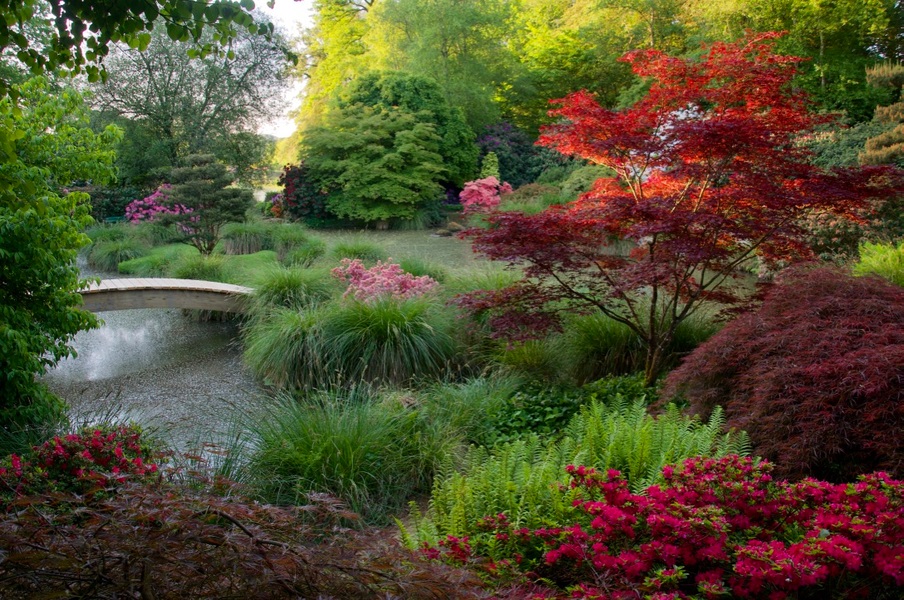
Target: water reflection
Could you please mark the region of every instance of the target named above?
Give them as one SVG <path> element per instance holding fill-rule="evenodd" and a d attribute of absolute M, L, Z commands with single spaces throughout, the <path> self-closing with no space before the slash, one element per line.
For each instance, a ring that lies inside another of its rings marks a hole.
<path fill-rule="evenodd" d="M 226 433 L 237 413 L 259 404 L 262 398 L 262 391 L 242 365 L 238 337 L 238 326 L 234 323 L 197 322 L 187 318 L 178 310 L 143 309 L 98 313 L 104 323 L 99 329 L 79 333 L 72 343 L 78 357 L 65 359 L 45 376 L 48 386 L 70 404 L 75 421 L 93 421 L 106 417 L 133 420 L 157 431 L 170 442 L 182 448 L 202 442 L 217 441 Z"/>

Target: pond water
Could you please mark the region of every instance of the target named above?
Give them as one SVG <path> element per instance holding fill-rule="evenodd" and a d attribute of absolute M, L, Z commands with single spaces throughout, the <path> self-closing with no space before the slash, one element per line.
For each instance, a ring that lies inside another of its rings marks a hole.
<path fill-rule="evenodd" d="M 43 378 L 49 387 L 71 405 L 71 415 L 75 422 L 94 421 L 109 417 L 119 420 L 132 420 L 151 430 L 174 446 L 183 449 L 204 442 L 215 442 L 222 439 L 239 413 L 260 405 L 265 397 L 264 392 L 243 366 L 238 341 L 238 325 L 233 322 L 199 322 L 184 316 L 180 310 L 142 309 L 97 313 L 104 323 L 99 329 L 79 333 L 72 342 L 78 357 L 65 359 Z M 82 266 L 84 275 L 114 278 L 117 274 L 89 272 Z"/>

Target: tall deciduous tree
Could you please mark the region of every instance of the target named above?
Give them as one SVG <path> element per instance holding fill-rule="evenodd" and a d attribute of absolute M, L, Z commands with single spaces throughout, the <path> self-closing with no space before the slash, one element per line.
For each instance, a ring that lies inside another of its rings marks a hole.
<path fill-rule="evenodd" d="M 394 219 L 411 220 L 430 200 L 438 200 L 443 190 L 439 183 L 447 175 L 438 152 L 441 140 L 425 117 L 396 108 L 373 108 L 358 103 L 330 113 L 324 126 L 305 132 L 302 154 L 313 178 L 328 192 L 327 207 L 330 212 L 340 217 L 370 222 Z"/>
<path fill-rule="evenodd" d="M 19 107 L 8 97 L 0 99 L 0 140 L 8 140 L 0 145 L 0 427 L 24 426 L 43 419 L 57 402 L 35 378 L 71 352 L 68 343 L 76 332 L 97 325 L 94 316 L 78 307 L 82 303 L 77 291 L 83 285 L 75 261 L 77 250 L 90 241 L 81 231 L 90 221 L 87 193 L 68 193 L 64 187 L 74 182 L 88 180 L 101 183 L 113 177 L 113 145 L 120 133 L 111 127 L 96 135 L 88 126 L 87 111 L 80 96 L 72 90 L 51 94 L 44 79 L 32 79 L 16 89 Z"/>
<path fill-rule="evenodd" d="M 243 221 L 245 212 L 253 205 L 252 193 L 248 190 L 230 187 L 233 181 L 226 168 L 211 155 L 193 155 L 185 158 L 185 166 L 173 170 L 170 177 L 172 187 L 167 194 L 169 206 L 179 206 L 180 213 L 166 216 L 166 221 L 175 223 L 184 236 L 186 242 L 197 248 L 202 255 L 210 255 L 219 241 L 221 228 L 228 222 Z"/>
<path fill-rule="evenodd" d="M 440 140 L 437 152 L 441 155 L 448 182 L 460 186 L 476 174 L 478 151 L 475 141 L 475 134 L 466 123 L 462 112 L 459 108 L 451 106 L 444 96 L 440 87 L 433 79 L 401 72 L 371 72 L 360 77 L 351 84 L 347 93 L 340 97 L 340 108 L 355 104 L 361 104 L 375 108 L 397 108 L 414 116 L 420 122 L 431 124 Z"/>
<path fill-rule="evenodd" d="M 109 75 L 105 83 L 95 87 L 95 106 L 101 111 L 129 119 L 141 137 L 146 137 L 167 153 L 168 164 L 172 166 L 188 155 L 211 152 L 235 168 L 237 179 L 244 181 L 253 171 L 253 166 L 265 159 L 266 144 L 248 145 L 246 139 L 262 122 L 279 114 L 285 107 L 283 92 L 287 77 L 287 61 L 278 41 L 244 33 L 237 34 L 227 55 L 191 59 L 188 54 L 189 44 L 171 40 L 160 28 L 151 33 L 151 42 L 144 51 L 120 46 L 114 47 L 105 62 Z M 255 156 L 235 152 L 237 148 L 244 150 L 258 150 Z"/>
<path fill-rule="evenodd" d="M 736 303 L 740 296 L 729 284 L 744 261 L 756 255 L 771 264 L 810 255 L 800 220 L 814 209 L 850 215 L 871 196 L 890 192 L 901 180 L 898 170 L 879 168 L 820 171 L 809 163 L 807 151 L 795 142 L 797 137 L 828 118 L 810 113 L 806 96 L 789 85 L 800 59 L 773 53 L 774 34 L 765 34 L 737 44 L 715 43 L 700 61 L 675 58 L 656 51 L 637 51 L 624 56 L 638 76 L 651 78 L 650 93 L 631 108 L 616 112 L 600 107 L 591 95 L 581 91 L 565 98 L 554 113 L 561 121 L 545 130 L 541 143 L 612 169 L 617 176 L 598 180 L 591 191 L 564 207 L 555 207 L 534 216 L 506 212 L 490 218 L 490 228 L 473 232 L 475 249 L 489 257 L 523 265 L 525 278 L 511 289 L 472 295 L 463 301 L 474 308 L 502 310 L 495 323 L 523 333 L 535 325 L 553 325 L 564 303 L 580 310 L 598 310 L 635 331 L 646 344 L 646 380 L 652 383 L 663 366 L 664 351 L 679 324 L 707 302 Z M 631 252 L 621 252 L 612 241 L 628 242 Z"/>
<path fill-rule="evenodd" d="M 91 82 L 105 78 L 102 62 L 116 42 L 123 42 L 134 48 L 145 49 L 150 41 L 150 33 L 156 24 L 165 28 L 169 36 L 175 40 L 199 42 L 205 29 L 212 31 L 212 37 L 192 50 L 195 55 L 208 55 L 228 45 L 242 28 L 253 34 L 272 35 L 272 24 L 257 24 L 250 13 L 254 7 L 253 0 L 151 0 L 144 2 L 129 0 L 111 0 L 103 2 L 86 2 L 78 0 L 54 0 L 45 4 L 42 0 L 10 0 L 0 10 L 0 50 L 15 49 L 17 58 L 36 74 L 55 71 L 75 73 L 86 72 Z M 27 27 L 39 20 L 51 25 L 50 38 L 38 44 L 27 33 Z M 9 92 L 6 80 L 0 80 L 0 96 Z"/>

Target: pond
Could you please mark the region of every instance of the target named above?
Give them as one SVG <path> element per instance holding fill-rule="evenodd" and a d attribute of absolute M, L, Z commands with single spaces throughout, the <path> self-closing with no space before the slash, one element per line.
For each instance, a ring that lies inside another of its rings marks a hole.
<path fill-rule="evenodd" d="M 71 405 L 71 415 L 75 422 L 94 421 L 107 417 L 134 421 L 155 432 L 168 442 L 180 448 L 221 440 L 239 412 L 261 405 L 267 396 L 242 364 L 238 325 L 234 322 L 199 322 L 185 316 L 178 310 L 142 309 L 97 313 L 104 323 L 99 329 L 78 333 L 72 344 L 79 356 L 65 359 L 44 378 L 49 387 Z M 115 277 L 119 274 L 90 272 L 82 266 L 84 276 Z"/>

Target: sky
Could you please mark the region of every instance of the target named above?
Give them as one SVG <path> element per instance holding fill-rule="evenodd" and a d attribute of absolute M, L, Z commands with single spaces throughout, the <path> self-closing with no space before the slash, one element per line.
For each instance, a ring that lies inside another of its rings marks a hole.
<path fill-rule="evenodd" d="M 281 28 L 288 37 L 297 37 L 301 27 L 309 27 L 312 23 L 312 9 L 314 0 L 303 0 L 299 2 L 294 0 L 275 0 L 273 9 L 268 8 L 266 0 L 257 0 L 256 5 L 259 10 L 272 19 L 277 28 Z M 259 128 L 259 133 L 279 137 L 287 137 L 294 131 L 295 127 L 294 123 L 288 114 L 281 118 L 270 122 Z M 290 101 L 289 110 L 297 108 L 299 104 L 300 82 L 296 82 L 291 86 L 287 87 L 286 98 Z"/>

